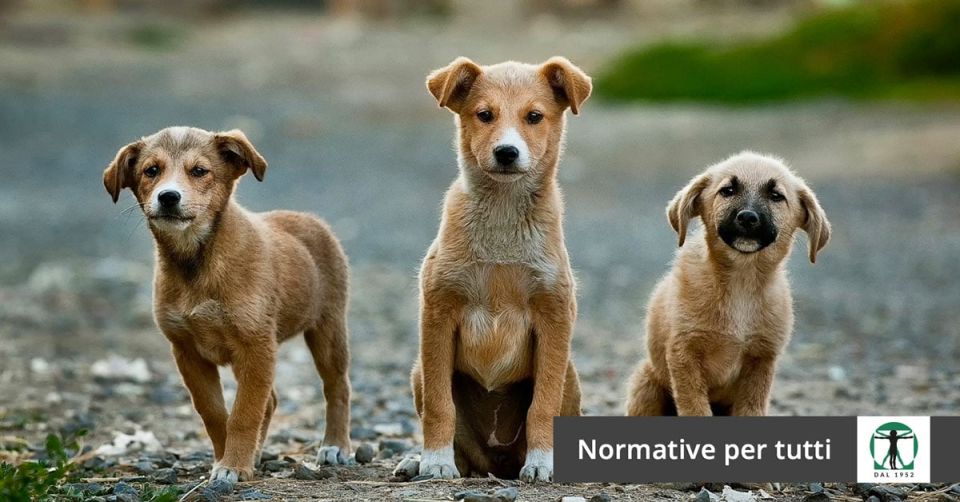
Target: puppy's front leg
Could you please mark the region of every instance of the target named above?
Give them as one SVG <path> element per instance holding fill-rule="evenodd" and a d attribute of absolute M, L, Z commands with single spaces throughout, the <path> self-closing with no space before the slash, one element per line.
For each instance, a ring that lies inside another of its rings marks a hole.
<path fill-rule="evenodd" d="M 452 395 L 452 376 L 454 368 L 455 339 L 454 334 L 456 326 L 454 314 L 456 310 L 445 304 L 431 304 L 424 301 L 421 313 L 421 343 L 420 352 L 423 396 L 422 423 L 424 439 L 424 446 L 420 466 L 419 474 L 448 479 L 461 477 L 456 467 L 453 447 L 456 419 L 456 411 Z"/>
<path fill-rule="evenodd" d="M 533 329 L 535 334 L 534 377 L 534 391 L 533 400 L 527 414 L 527 449 L 525 463 L 520 472 L 520 479 L 526 481 L 551 481 L 553 474 L 553 418 L 560 415 L 563 398 L 563 393 L 570 356 L 570 344 L 575 316 L 575 306 L 571 297 L 564 294 L 552 294 L 534 301 Z"/>
<path fill-rule="evenodd" d="M 236 355 L 232 364 L 238 387 L 237 395 L 227 423 L 227 433 L 225 451 L 222 460 L 215 465 L 211 476 L 211 480 L 222 479 L 232 482 L 252 479 L 254 470 L 254 457 L 259 447 L 260 434 L 268 403 L 272 393 L 276 361 L 276 347 L 272 337 L 266 336 L 246 348 L 244 352 Z"/>
<path fill-rule="evenodd" d="M 225 447 L 227 415 L 219 374 L 217 366 L 199 355 L 191 345 L 174 343 L 172 347 L 172 351 L 180 374 L 190 394 L 194 407 L 200 415 L 207 433 L 213 444 L 215 461 L 219 461 L 223 456 Z"/>
<path fill-rule="evenodd" d="M 731 413 L 734 416 L 766 416 L 767 408 L 775 370 L 775 356 L 769 357 L 755 357 L 747 358 L 743 363 L 743 368 L 741 374 L 736 383 L 737 389 Z"/>
<path fill-rule="evenodd" d="M 698 333 L 684 333 L 673 338 L 669 343 L 667 349 L 667 362 L 671 383 L 671 389 L 677 410 L 678 416 L 711 416 L 712 412 L 709 400 L 709 390 L 706 380 L 704 361 L 704 355 L 699 352 L 698 346 L 704 345 L 704 341 L 709 335 Z"/>

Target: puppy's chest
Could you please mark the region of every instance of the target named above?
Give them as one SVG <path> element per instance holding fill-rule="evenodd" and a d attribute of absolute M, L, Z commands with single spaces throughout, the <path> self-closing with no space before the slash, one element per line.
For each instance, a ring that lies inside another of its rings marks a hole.
<path fill-rule="evenodd" d="M 468 300 L 463 309 L 459 323 L 459 341 L 457 349 L 457 368 L 469 374 L 489 390 L 529 375 L 532 358 L 532 328 L 531 299 L 540 284 L 532 270 L 518 266 L 479 266 L 474 268 L 471 280 L 464 284 Z"/>
<path fill-rule="evenodd" d="M 191 301 L 184 299 L 180 302 L 156 306 L 157 323 L 172 342 L 192 344 L 199 354 L 209 361 L 219 365 L 226 365 L 231 363 L 239 325 L 243 322 L 234 312 L 221 302 L 211 299 L 199 301 Z"/>

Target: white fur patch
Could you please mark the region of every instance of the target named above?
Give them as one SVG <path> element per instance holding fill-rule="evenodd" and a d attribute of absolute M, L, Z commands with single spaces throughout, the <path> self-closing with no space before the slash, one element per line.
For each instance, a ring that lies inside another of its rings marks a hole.
<path fill-rule="evenodd" d="M 187 136 L 190 131 L 190 127 L 182 126 L 175 126 L 167 128 L 168 133 L 175 143 L 179 143 L 183 141 Z"/>
<path fill-rule="evenodd" d="M 532 449 L 527 451 L 525 464 L 521 470 L 520 475 L 521 480 L 528 481 L 552 481 L 553 473 L 553 449 L 548 449 L 544 450 L 540 449 Z"/>
<path fill-rule="evenodd" d="M 427 475 L 436 478 L 446 479 L 459 478 L 460 474 L 455 465 L 454 453 L 452 445 L 447 447 L 435 450 L 425 449 L 421 455 L 421 459 L 419 469 L 420 475 Z"/>
<path fill-rule="evenodd" d="M 530 167 L 530 152 L 527 144 L 516 128 L 508 128 L 503 134 L 497 143 L 496 147 L 507 146 L 512 146 L 518 149 L 519 155 L 515 163 L 520 169 L 526 169 Z"/>

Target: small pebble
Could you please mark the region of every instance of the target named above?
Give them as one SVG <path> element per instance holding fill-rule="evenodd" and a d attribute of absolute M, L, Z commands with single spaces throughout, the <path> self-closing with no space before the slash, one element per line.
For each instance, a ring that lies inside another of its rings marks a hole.
<path fill-rule="evenodd" d="M 499 502 L 513 502 L 517 499 L 519 495 L 519 490 L 515 487 L 506 487 L 495 490 L 493 494 L 495 498 Z"/>
<path fill-rule="evenodd" d="M 418 457 L 406 457 L 399 462 L 393 473 L 394 477 L 398 480 L 403 481 L 409 481 L 418 475 L 420 463 Z"/>
<path fill-rule="evenodd" d="M 392 458 L 397 455 L 391 450 L 382 450 L 377 453 L 376 458 L 379 460 L 386 460 Z"/>
<path fill-rule="evenodd" d="M 696 495 L 695 502 L 711 502 L 716 496 L 709 491 L 705 488 L 701 488 L 700 492 Z"/>
<path fill-rule="evenodd" d="M 218 479 L 207 484 L 202 490 L 199 497 L 206 502 L 214 502 L 220 500 L 220 498 L 230 494 L 233 490 L 234 484 L 222 479 Z"/>
<path fill-rule="evenodd" d="M 585 498 L 584 497 L 576 496 L 565 496 L 560 499 L 561 501 L 562 502 L 587 502 Z"/>
<path fill-rule="evenodd" d="M 114 486 L 113 495 L 115 495 L 119 501 L 126 502 L 135 502 L 140 500 L 140 494 L 138 490 L 132 486 L 124 482 L 119 482 Z"/>
<path fill-rule="evenodd" d="M 355 455 L 355 459 L 358 463 L 362 464 L 366 464 L 370 463 L 373 459 L 375 453 L 373 448 L 370 444 L 364 443 L 357 448 Z"/>
<path fill-rule="evenodd" d="M 331 474 L 324 471 L 310 469 L 310 468 L 301 463 L 294 468 L 293 478 L 299 480 L 319 480 L 331 477 Z"/>
<path fill-rule="evenodd" d="M 829 502 L 831 499 L 826 493 L 821 491 L 806 495 L 802 500 L 804 502 Z"/>
<path fill-rule="evenodd" d="M 291 464 L 284 460 L 269 460 L 271 461 L 261 462 L 261 469 L 266 472 L 278 472 L 282 471 L 291 467 Z"/>
<path fill-rule="evenodd" d="M 151 479 L 155 482 L 161 484 L 168 485 L 177 484 L 178 478 L 176 470 L 172 468 L 164 468 L 156 470 L 151 476 Z"/>
<path fill-rule="evenodd" d="M 612 502 L 612 497 L 608 494 L 604 492 L 600 492 L 602 493 L 595 495 L 589 499 L 589 502 Z"/>

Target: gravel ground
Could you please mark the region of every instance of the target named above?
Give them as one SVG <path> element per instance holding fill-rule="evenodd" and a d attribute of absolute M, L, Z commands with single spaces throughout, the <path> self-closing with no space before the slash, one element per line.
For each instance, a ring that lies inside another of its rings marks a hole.
<path fill-rule="evenodd" d="M 416 24 L 375 28 L 361 24 L 286 16 L 241 17 L 190 29 L 187 43 L 162 53 L 102 43 L 119 22 L 94 17 L 56 24 L 77 43 L 52 47 L 7 40 L 0 44 L 0 180 L 0 450 L 0 459 L 29 458 L 48 432 L 89 429 L 83 477 L 107 479 L 76 490 L 116 497 L 129 485 L 144 495 L 168 482 L 189 491 L 209 470 L 209 446 L 150 314 L 151 240 L 138 215 L 120 213 L 134 201 L 128 194 L 114 207 L 100 184 L 101 170 L 122 144 L 170 124 L 244 128 L 271 164 L 263 185 L 244 178 L 238 197 L 252 209 L 289 208 L 316 212 L 331 221 L 352 261 L 353 446 L 371 445 L 373 463 L 315 470 L 311 458 L 323 427 L 323 398 L 313 364 L 299 339 L 284 346 L 278 375 L 280 406 L 267 448 L 270 456 L 260 480 L 240 485 L 233 497 L 446 500 L 465 490 L 487 491 L 516 484 L 508 481 L 398 482 L 389 473 L 400 457 L 415 451 L 420 437 L 406 378 L 417 348 L 415 278 L 420 257 L 436 233 L 441 195 L 455 174 L 450 116 L 437 109 L 422 86 L 423 74 L 463 52 L 486 62 L 509 55 L 539 61 L 554 52 L 570 55 L 589 70 L 635 36 L 616 24 L 571 28 L 569 37 L 556 44 L 548 35 L 557 21 L 542 21 L 519 42 L 496 39 L 483 46 L 481 33 Z M 797 312 L 796 330 L 775 385 L 771 412 L 779 415 L 956 414 L 960 408 L 960 260 L 960 106 L 947 105 L 856 104 L 828 101 L 758 108 L 707 108 L 690 105 L 617 107 L 592 101 L 569 122 L 568 151 L 560 170 L 566 196 L 568 249 L 579 278 L 580 315 L 573 344 L 588 414 L 621 414 L 625 378 L 642 355 L 643 306 L 655 281 L 667 268 L 676 243 L 662 210 L 676 189 L 708 164 L 744 148 L 779 153 L 813 184 L 835 228 L 834 239 L 813 267 L 797 252 L 790 262 Z M 561 496 L 607 494 L 617 500 L 688 500 L 697 495 L 698 485 L 517 485 L 521 500 L 554 500 Z M 732 486 L 733 490 L 797 501 L 819 490 L 834 500 L 867 500 L 870 491 L 860 485 Z M 95 450 L 137 430 L 146 444 L 115 456 Z M 949 500 L 959 494 L 920 485 L 910 497 Z M 28 16 L 16 34 L 53 22 Z M 437 41 L 415 59 L 408 57 L 428 35 Z M 243 49 L 225 54 L 219 47 L 226 42 Z M 235 393 L 234 381 L 225 375 L 228 399 Z M 588 34 L 600 28 L 603 44 Z"/>

